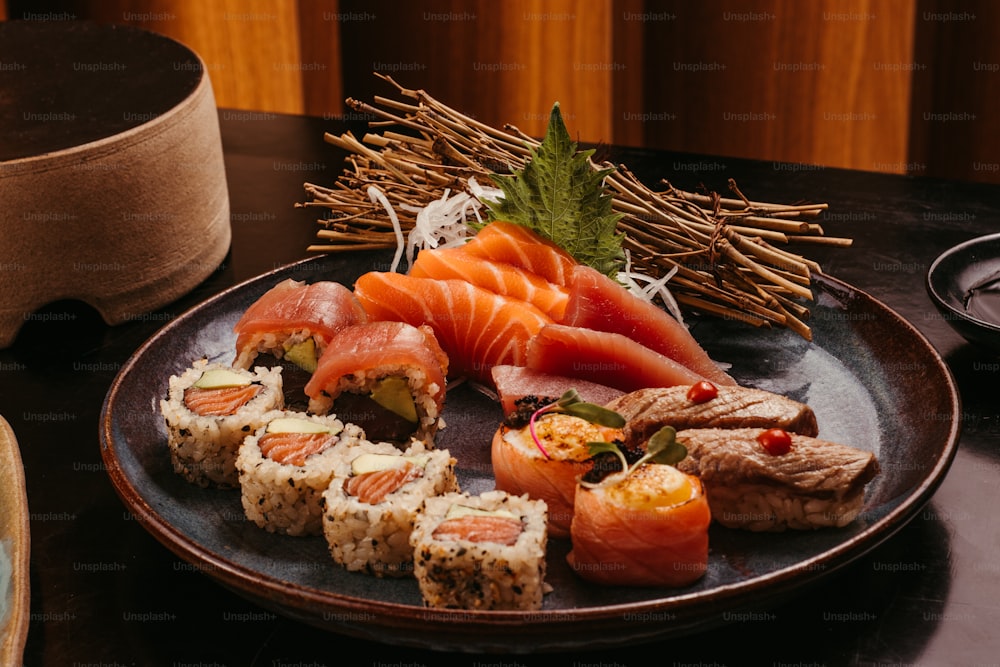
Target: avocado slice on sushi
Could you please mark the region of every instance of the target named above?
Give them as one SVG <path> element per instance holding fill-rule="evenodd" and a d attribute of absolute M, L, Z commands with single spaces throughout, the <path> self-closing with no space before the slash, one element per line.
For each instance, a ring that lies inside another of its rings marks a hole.
<path fill-rule="evenodd" d="M 266 432 L 271 433 L 302 433 L 306 434 L 323 433 L 333 433 L 334 431 L 331 427 L 311 420 L 292 417 L 280 417 L 269 422 L 266 428 Z"/>
<path fill-rule="evenodd" d="M 206 370 L 192 386 L 199 389 L 216 389 L 228 387 L 236 387 L 249 385 L 253 382 L 251 378 L 239 372 L 222 368 L 214 368 Z"/>
<path fill-rule="evenodd" d="M 418 419 L 415 403 L 405 378 L 393 376 L 381 379 L 371 391 L 371 398 L 378 404 L 412 423 L 416 423 Z"/>
<path fill-rule="evenodd" d="M 409 463 L 422 467 L 426 466 L 430 457 L 426 455 L 402 455 L 370 453 L 363 453 L 354 459 L 351 463 L 352 474 L 359 475 L 397 468 Z"/>

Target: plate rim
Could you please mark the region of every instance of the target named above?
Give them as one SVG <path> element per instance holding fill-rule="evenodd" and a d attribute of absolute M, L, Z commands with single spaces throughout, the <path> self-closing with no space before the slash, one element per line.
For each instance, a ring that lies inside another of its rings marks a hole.
<path fill-rule="evenodd" d="M 284 274 L 293 274 L 296 268 L 331 257 L 325 254 L 290 262 L 233 285 L 188 308 L 145 340 L 118 371 L 103 402 L 99 423 L 101 455 L 115 491 L 140 524 L 173 553 L 222 584 L 257 603 L 278 605 L 277 611 L 319 627 L 388 643 L 440 650 L 490 651 L 499 646 L 474 635 L 484 628 L 524 622 L 526 612 L 432 609 L 401 603 L 365 599 L 330 591 L 322 591 L 274 578 L 222 558 L 187 537 L 157 513 L 135 489 L 118 462 L 112 434 L 111 408 L 125 378 L 150 347 L 186 319 L 243 289 Z M 944 380 L 951 414 L 947 437 L 933 466 L 901 501 L 854 536 L 829 549 L 790 566 L 738 582 L 722 584 L 710 590 L 710 597 L 703 591 L 648 600 L 601 605 L 578 609 L 545 609 L 530 611 L 530 618 L 547 630 L 566 625 L 575 629 L 629 613 L 665 612 L 709 608 L 718 611 L 749 593 L 766 587 L 768 600 L 779 599 L 802 585 L 802 572 L 812 571 L 809 582 L 820 580 L 856 560 L 893 536 L 916 516 L 944 480 L 958 450 L 961 428 L 961 399 L 954 376 L 939 352 L 916 326 L 871 294 L 827 274 L 815 274 L 813 285 L 866 299 L 918 339 Z M 331 627 L 331 623 L 317 623 L 307 615 L 321 609 L 325 612 L 336 603 L 336 612 L 348 614 L 361 611 L 374 615 L 378 628 L 426 627 L 430 614 L 434 624 L 449 631 L 461 630 L 456 643 L 436 643 L 433 637 L 396 637 L 396 642 L 364 631 L 365 623 Z M 671 633 L 664 627 L 648 632 L 648 641 L 707 628 L 709 623 L 693 619 L 694 628 Z M 555 650 L 580 647 L 579 642 L 553 643 L 527 646 L 526 650 Z M 641 634 L 612 639 L 607 645 L 619 645 L 624 641 L 642 639 Z M 601 637 L 589 637 L 586 646 L 602 646 Z M 476 638 L 471 646 L 462 639 L 463 633 Z M 507 653 L 513 648 L 508 644 L 502 644 Z M 290 599 L 295 598 L 297 603 L 288 608 Z M 810 569 L 822 563 L 818 572 Z"/>

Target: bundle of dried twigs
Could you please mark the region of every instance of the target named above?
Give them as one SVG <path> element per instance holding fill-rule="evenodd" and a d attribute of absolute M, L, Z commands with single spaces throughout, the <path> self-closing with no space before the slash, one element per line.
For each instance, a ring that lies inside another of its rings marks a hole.
<path fill-rule="evenodd" d="M 605 183 L 621 216 L 618 226 L 635 269 L 655 278 L 677 269 L 669 284 L 674 299 L 691 310 L 744 321 L 755 325 L 788 327 L 809 340 L 808 307 L 802 303 L 811 299 L 812 274 L 822 271 L 816 263 L 778 246 L 800 241 L 848 247 L 851 239 L 828 237 L 814 221 L 827 204 L 787 205 L 749 201 L 730 178 L 728 185 L 734 197 L 686 192 L 663 181 L 664 190 L 653 190 L 642 183 L 626 166 L 601 163 L 593 168 L 616 167 Z M 298 206 L 324 208 L 318 240 L 309 251 L 330 252 L 397 247 L 398 236 L 384 206 L 368 199 L 367 187 L 377 185 L 394 209 L 403 232 L 413 229 L 418 211 L 445 193 L 466 191 L 470 176 L 488 184 L 490 174 L 505 174 L 522 168 L 538 141 L 509 124 L 501 130 L 476 121 L 419 90 L 406 89 L 387 76 L 378 75 L 397 87 L 401 96 L 412 101 L 375 97 L 374 105 L 348 98 L 350 108 L 375 118 L 368 127 L 382 129 L 381 134 L 367 133 L 360 142 L 353 134 L 326 134 L 324 139 L 348 152 L 343 172 L 333 185 L 304 184 L 309 201 Z"/>

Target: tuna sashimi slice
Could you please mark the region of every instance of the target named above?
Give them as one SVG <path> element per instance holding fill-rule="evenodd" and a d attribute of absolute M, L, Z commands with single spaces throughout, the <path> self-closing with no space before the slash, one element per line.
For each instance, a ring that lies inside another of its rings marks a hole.
<path fill-rule="evenodd" d="M 367 316 L 350 289 L 339 283 L 331 281 L 320 281 L 309 284 L 288 278 L 266 292 L 246 310 L 234 327 L 234 331 L 237 335 L 237 350 L 241 350 L 245 342 L 259 332 L 308 330 L 327 340 L 342 328 L 365 321 Z"/>
<path fill-rule="evenodd" d="M 548 281 L 557 285 L 566 286 L 570 279 L 573 268 L 578 263 L 572 256 L 556 244 L 544 238 L 522 225 L 505 221 L 494 221 L 485 226 L 465 245 L 461 247 L 463 251 L 478 257 L 510 264 L 539 275 Z"/>
<path fill-rule="evenodd" d="M 735 381 L 717 365 L 697 342 L 686 327 L 658 306 L 635 295 L 618 283 L 590 267 L 578 264 L 573 270 L 567 307 L 561 324 L 621 334 L 687 367 L 716 384 L 735 385 Z"/>
<path fill-rule="evenodd" d="M 409 271 L 409 276 L 427 278 L 464 280 L 498 294 L 515 298 L 531 303 L 555 320 L 561 319 L 564 315 L 568 298 L 567 288 L 550 282 L 537 274 L 508 263 L 478 257 L 462 248 L 422 249 Z"/>
<path fill-rule="evenodd" d="M 439 280 L 413 277 L 393 272 L 370 272 L 359 277 L 355 285 L 355 294 L 371 320 L 390 320 L 406 322 L 414 326 L 429 325 L 449 359 L 449 374 L 454 377 L 469 377 L 491 385 L 491 369 L 498 364 L 525 365 L 527 358 L 528 341 L 552 320 L 534 306 L 523 301 L 499 295 L 461 280 Z"/>
<path fill-rule="evenodd" d="M 526 365 L 534 370 L 577 378 L 616 388 L 628 392 L 648 387 L 664 387 L 682 384 L 692 384 L 706 379 L 683 365 L 620 334 L 564 325 L 552 324 L 541 329 L 528 345 Z"/>
<path fill-rule="evenodd" d="M 500 399 L 503 414 L 508 415 L 515 411 L 518 400 L 528 396 L 534 396 L 540 399 L 557 399 L 570 389 L 575 389 L 583 401 L 599 405 L 604 405 L 624 394 L 620 389 L 564 375 L 555 375 L 531 368 L 507 365 L 492 368 L 492 379 Z"/>

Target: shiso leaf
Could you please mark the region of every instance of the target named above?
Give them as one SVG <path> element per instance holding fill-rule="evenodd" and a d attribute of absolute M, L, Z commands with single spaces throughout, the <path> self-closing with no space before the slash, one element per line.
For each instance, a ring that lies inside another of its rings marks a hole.
<path fill-rule="evenodd" d="M 605 191 L 604 179 L 614 168 L 595 169 L 590 159 L 594 150 L 578 151 L 566 128 L 557 101 L 552 108 L 545 137 L 539 146 L 533 149 L 523 168 L 510 175 L 491 174 L 491 178 L 504 194 L 503 198 L 487 202 L 490 218 L 521 224 L 559 245 L 578 261 L 614 278 L 622 268 L 624 261 L 622 246 L 624 234 L 617 232 L 617 222 L 621 216 L 612 210 L 613 197 Z"/>

